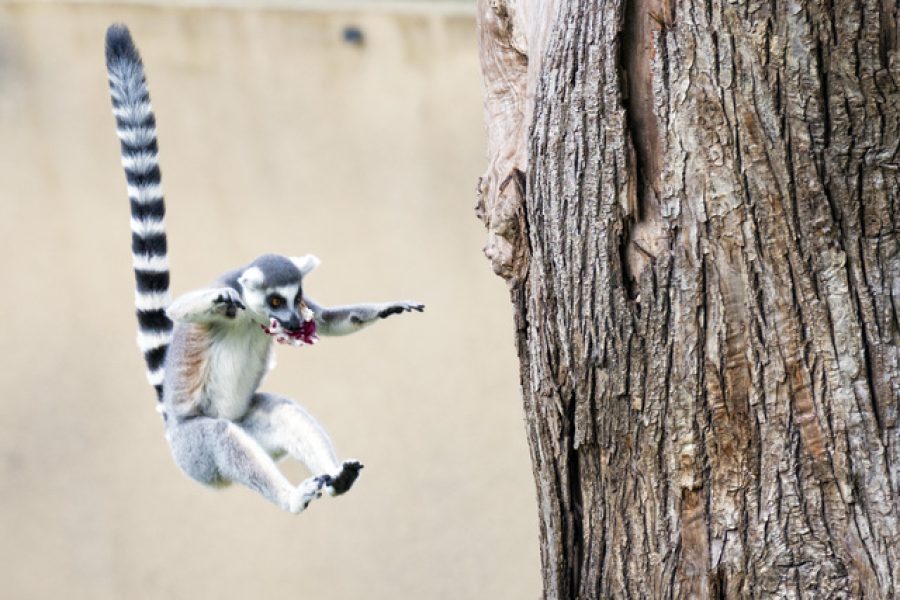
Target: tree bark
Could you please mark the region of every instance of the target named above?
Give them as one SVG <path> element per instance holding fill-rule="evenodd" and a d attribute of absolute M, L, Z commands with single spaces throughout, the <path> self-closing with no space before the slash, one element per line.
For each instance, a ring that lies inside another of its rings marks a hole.
<path fill-rule="evenodd" d="M 567 0 L 479 0 L 478 15 L 490 163 L 479 185 L 478 214 L 488 228 L 487 256 L 511 289 L 526 425 L 536 479 L 545 598 L 673 597 L 900 598 L 900 242 L 900 65 L 897 0 Z"/>

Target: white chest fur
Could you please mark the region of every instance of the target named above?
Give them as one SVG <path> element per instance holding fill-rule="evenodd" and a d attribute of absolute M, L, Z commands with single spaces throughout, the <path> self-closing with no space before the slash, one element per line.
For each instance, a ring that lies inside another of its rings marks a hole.
<path fill-rule="evenodd" d="M 203 391 L 203 403 L 209 416 L 235 420 L 244 416 L 254 393 L 267 369 L 271 344 L 271 340 L 260 331 L 257 326 L 221 328 L 212 334 L 207 367 L 208 378 Z"/>

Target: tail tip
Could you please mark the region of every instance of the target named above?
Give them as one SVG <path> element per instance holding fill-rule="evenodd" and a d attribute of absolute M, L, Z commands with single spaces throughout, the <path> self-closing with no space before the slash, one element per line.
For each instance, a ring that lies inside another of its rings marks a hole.
<path fill-rule="evenodd" d="M 106 58 L 108 64 L 119 61 L 140 62 L 140 57 L 134 43 L 129 30 L 127 26 L 121 23 L 114 23 L 108 29 L 106 35 Z"/>

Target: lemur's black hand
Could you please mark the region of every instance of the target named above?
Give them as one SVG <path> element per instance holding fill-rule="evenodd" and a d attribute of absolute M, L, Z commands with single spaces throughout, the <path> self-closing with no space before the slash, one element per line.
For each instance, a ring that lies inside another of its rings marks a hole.
<path fill-rule="evenodd" d="M 378 318 L 384 318 L 396 314 L 413 311 L 422 312 L 424 311 L 425 305 L 417 302 L 399 302 L 393 304 L 382 310 L 378 314 Z"/>
<path fill-rule="evenodd" d="M 234 290 L 230 289 L 219 295 L 214 301 L 217 310 L 229 318 L 235 318 L 238 310 L 243 310 L 246 308 L 241 300 L 240 295 Z"/>

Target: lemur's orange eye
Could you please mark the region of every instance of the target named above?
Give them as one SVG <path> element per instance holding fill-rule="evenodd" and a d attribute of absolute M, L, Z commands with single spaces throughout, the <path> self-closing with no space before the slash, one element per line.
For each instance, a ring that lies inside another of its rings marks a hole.
<path fill-rule="evenodd" d="M 281 307 L 284 303 L 284 299 L 279 296 L 271 296 L 268 301 L 270 308 L 277 308 Z"/>

